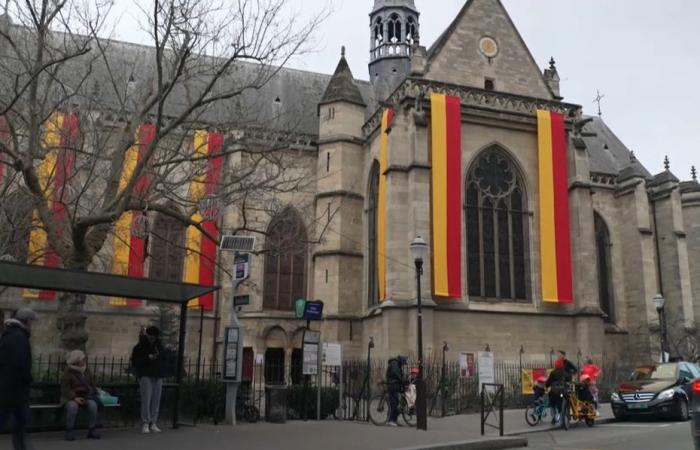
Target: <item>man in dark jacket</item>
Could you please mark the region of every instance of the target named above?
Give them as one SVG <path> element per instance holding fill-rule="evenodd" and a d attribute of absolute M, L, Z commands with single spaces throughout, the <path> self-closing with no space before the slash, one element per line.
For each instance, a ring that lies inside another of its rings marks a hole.
<path fill-rule="evenodd" d="M 397 426 L 397 422 L 399 411 L 399 397 L 404 388 L 404 379 L 402 367 L 402 359 L 400 356 L 396 358 L 392 358 L 388 361 L 388 365 L 386 373 L 386 381 L 389 400 L 389 419 L 387 424 L 390 426 Z"/>
<path fill-rule="evenodd" d="M 30 341 L 30 333 L 32 322 L 36 320 L 36 315 L 31 309 L 20 309 L 14 314 L 13 318 L 5 322 L 5 328 L 0 339 L 0 429 L 3 428 L 9 417 L 13 416 L 13 445 L 15 450 L 26 450 L 25 431 L 29 413 L 29 400 L 30 386 L 32 382 L 31 367 L 32 359 Z"/>
<path fill-rule="evenodd" d="M 140 386 L 141 402 L 142 433 L 157 433 L 162 432 L 157 425 L 162 388 L 162 384 L 168 370 L 166 354 L 160 340 L 160 331 L 155 325 L 146 329 L 144 334 L 139 337 L 139 342 L 133 349 L 131 361 L 134 372 L 139 381 Z"/>
<path fill-rule="evenodd" d="M 554 424 L 558 421 L 562 406 L 562 397 L 565 393 L 567 388 L 567 384 L 572 381 L 572 376 L 567 370 L 565 360 L 564 358 L 560 358 L 555 361 L 555 368 L 550 374 L 545 384 L 546 387 L 549 388 L 549 396 L 550 406 L 552 410 L 552 424 Z"/>

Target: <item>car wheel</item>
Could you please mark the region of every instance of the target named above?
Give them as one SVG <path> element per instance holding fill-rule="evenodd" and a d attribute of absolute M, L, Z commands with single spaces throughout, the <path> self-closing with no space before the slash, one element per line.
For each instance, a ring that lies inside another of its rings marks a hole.
<path fill-rule="evenodd" d="M 689 410 L 688 403 L 684 398 L 679 398 L 676 403 L 676 419 L 680 421 L 684 421 L 684 422 L 689 420 Z"/>

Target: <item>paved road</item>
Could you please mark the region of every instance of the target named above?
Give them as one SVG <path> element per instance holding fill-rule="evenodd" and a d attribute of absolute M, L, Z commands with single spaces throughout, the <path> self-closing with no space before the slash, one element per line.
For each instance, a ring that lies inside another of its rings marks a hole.
<path fill-rule="evenodd" d="M 541 432 L 527 435 L 530 450 L 693 450 L 689 423 L 637 422 L 624 422 L 597 426 L 590 430 L 582 426 L 567 432 L 561 431 Z"/>

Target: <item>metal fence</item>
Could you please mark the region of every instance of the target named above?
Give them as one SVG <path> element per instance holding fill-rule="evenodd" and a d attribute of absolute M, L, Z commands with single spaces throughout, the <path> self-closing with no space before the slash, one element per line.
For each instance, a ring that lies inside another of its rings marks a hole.
<path fill-rule="evenodd" d="M 345 360 L 341 367 L 324 367 L 319 375 L 307 378 L 302 375 L 301 361 L 297 358 L 290 363 L 281 361 L 256 362 L 245 371 L 240 393 L 240 402 L 255 405 L 264 418 L 266 386 L 283 384 L 287 389 L 288 420 L 317 417 L 317 388 L 321 390 L 321 419 L 333 419 L 366 421 L 369 400 L 373 396 L 381 393 L 387 366 L 386 360 L 372 360 L 368 368 L 367 360 Z M 463 377 L 459 363 L 429 361 L 423 366 L 428 396 L 427 405 L 430 415 L 434 417 L 479 412 L 479 395 L 478 376 Z M 195 421 L 203 420 L 221 410 L 224 401 L 221 388 L 221 366 L 210 361 L 185 358 L 184 385 L 193 392 L 186 404 L 184 413 Z M 506 407 L 523 407 L 531 401 L 531 397 L 523 392 L 522 369 L 548 368 L 550 364 L 514 361 L 495 361 L 495 383 L 503 385 L 503 400 Z M 129 357 L 90 357 L 88 365 L 97 386 L 110 386 L 118 390 L 118 386 L 135 385 L 137 381 L 130 370 Z M 33 363 L 34 380 L 41 386 L 58 385 L 65 368 L 64 357 L 57 355 L 39 355 Z M 633 368 L 614 361 L 597 361 L 604 372 L 598 383 L 602 399 L 607 399 L 617 383 L 626 378 Z M 409 360 L 406 374 L 415 362 Z M 203 403 L 222 402 L 217 407 Z M 479 372 L 475 361 L 475 373 Z"/>

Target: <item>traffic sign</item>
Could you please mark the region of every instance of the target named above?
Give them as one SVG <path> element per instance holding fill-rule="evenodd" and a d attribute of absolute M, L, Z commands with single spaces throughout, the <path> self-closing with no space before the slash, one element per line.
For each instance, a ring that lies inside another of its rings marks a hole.
<path fill-rule="evenodd" d="M 307 301 L 305 305 L 303 318 L 307 320 L 320 320 L 322 319 L 324 304 L 322 301 Z"/>

